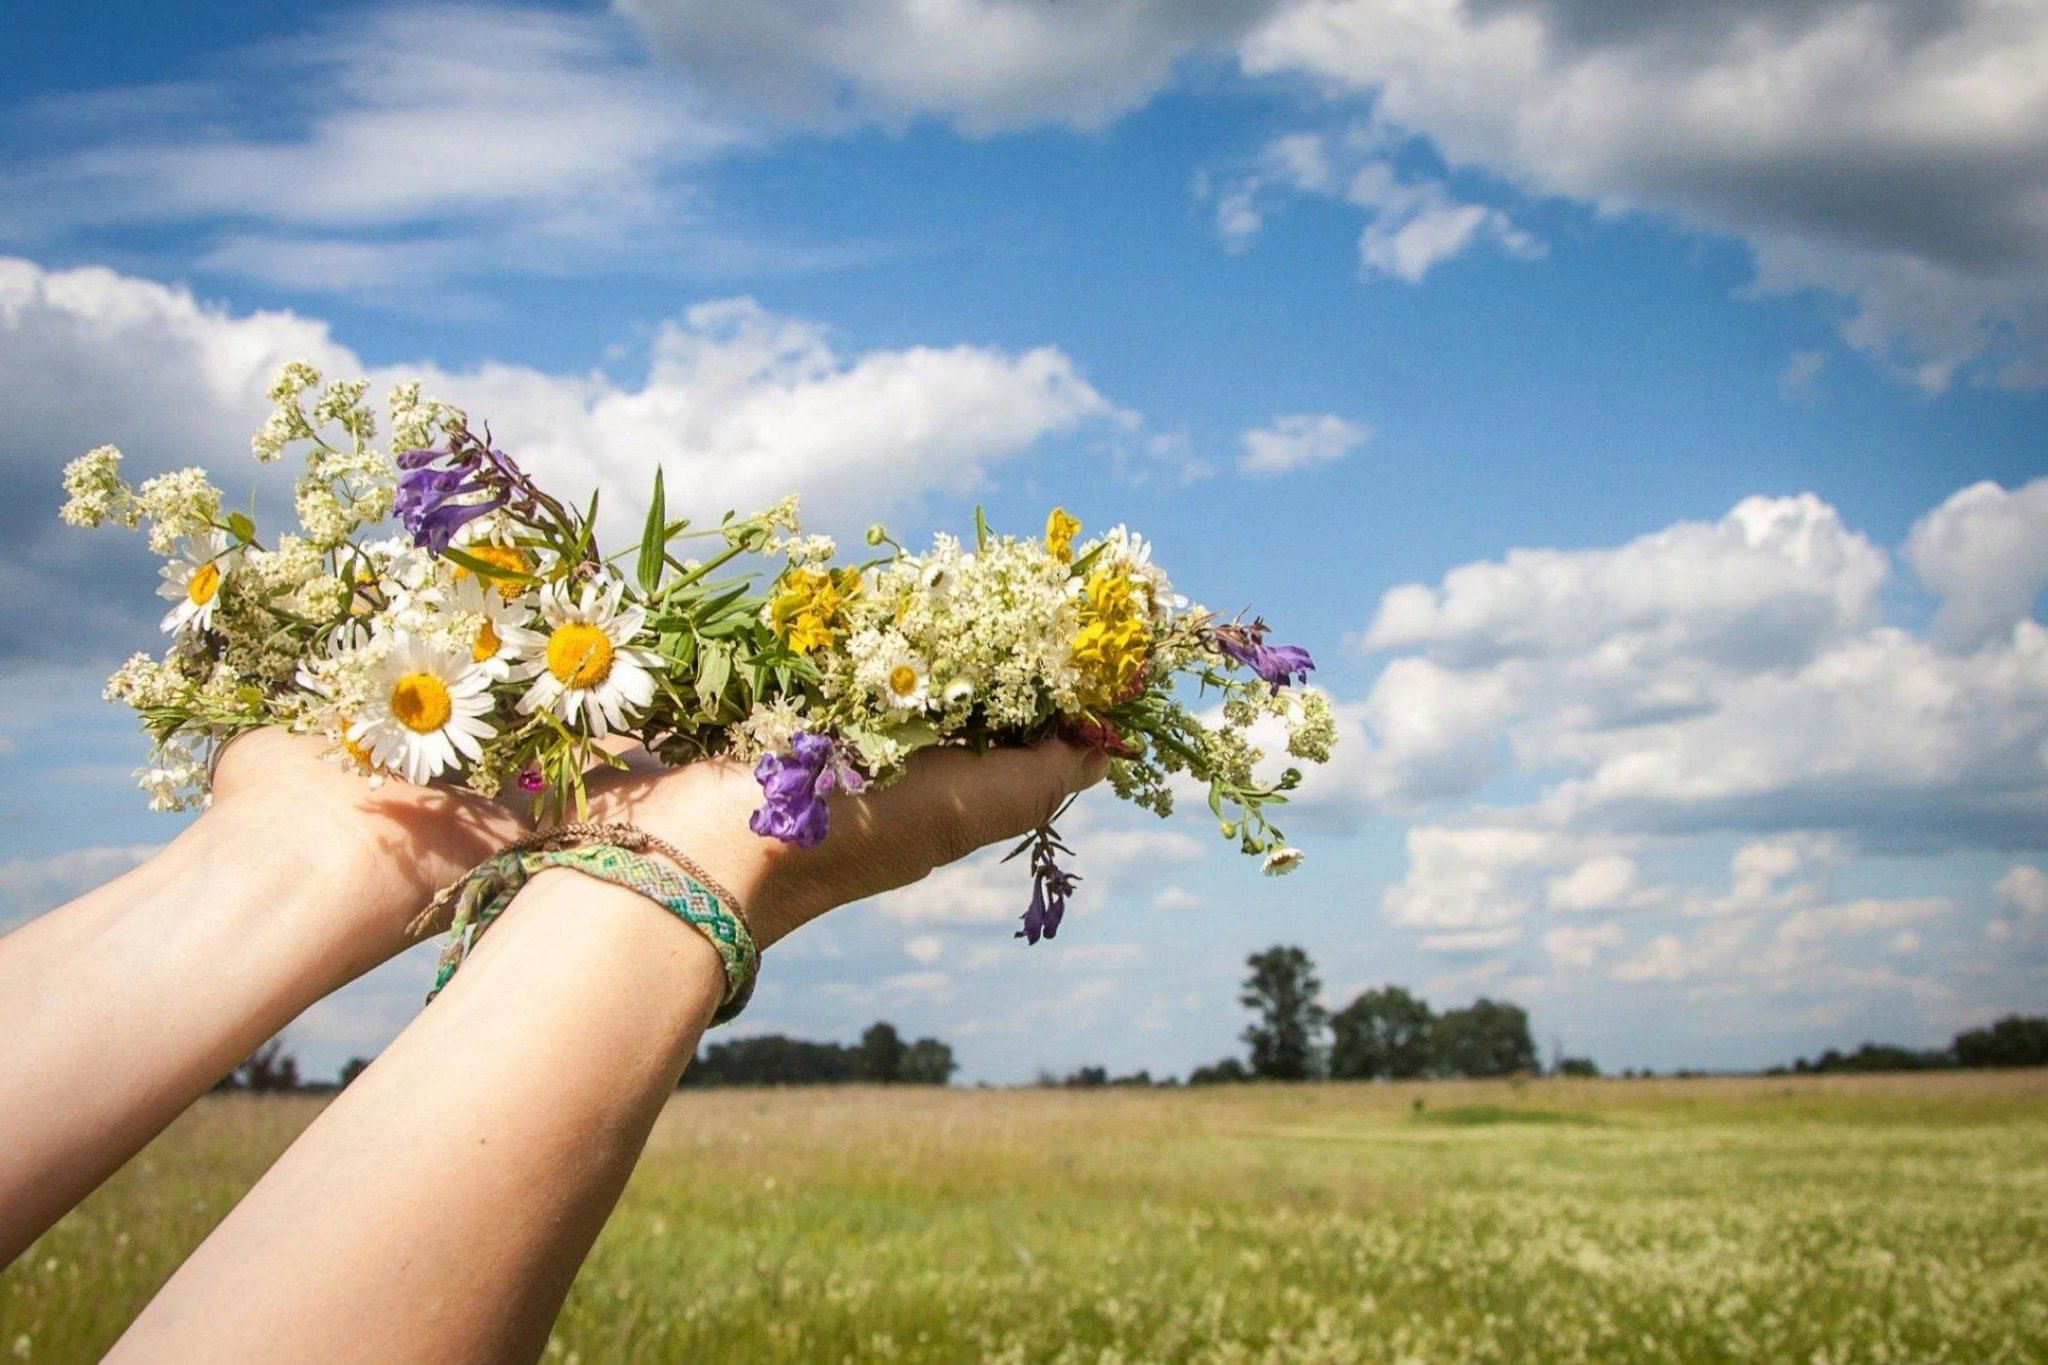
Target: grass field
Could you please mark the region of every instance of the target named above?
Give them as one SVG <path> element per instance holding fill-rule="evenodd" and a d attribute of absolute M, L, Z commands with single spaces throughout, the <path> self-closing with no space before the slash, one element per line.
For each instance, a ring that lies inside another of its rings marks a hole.
<path fill-rule="evenodd" d="M 1057 1360 L 2041 1360 L 2048 1357 L 2048 1072 L 1820 1079 L 1498 1083 L 1072 1092 L 814 1090 L 691 1092 L 675 1100 L 559 1322 L 550 1358 L 608 1361 Z M 0 1349 L 41 1362 L 91 1359 L 317 1108 L 316 1100 L 210 1099 L 0 1278 Z"/>

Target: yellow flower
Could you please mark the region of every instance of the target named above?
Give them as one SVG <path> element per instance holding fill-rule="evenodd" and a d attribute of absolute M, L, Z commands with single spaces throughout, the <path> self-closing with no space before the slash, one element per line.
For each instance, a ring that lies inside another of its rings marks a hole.
<path fill-rule="evenodd" d="M 1045 539 L 1047 550 L 1054 558 L 1063 563 L 1072 563 L 1072 540 L 1080 529 L 1081 523 L 1065 511 L 1063 507 L 1056 506 L 1048 515 L 1045 528 Z"/>
<path fill-rule="evenodd" d="M 859 574 L 855 569 L 827 570 L 792 567 L 783 575 L 770 602 L 770 624 L 778 636 L 796 653 L 808 654 L 831 646 L 844 626 L 845 604 L 859 590 Z"/>
<path fill-rule="evenodd" d="M 457 547 L 466 555 L 505 573 L 533 576 L 534 568 L 533 560 L 519 547 L 478 541 Z M 504 600 L 514 599 L 527 591 L 528 584 L 510 578 L 493 578 L 490 583 Z M 467 566 L 455 565 L 453 580 L 459 582 L 473 574 Z"/>
<path fill-rule="evenodd" d="M 1140 682 L 1149 652 L 1150 640 L 1140 595 L 1124 567 L 1110 566 L 1095 570 L 1087 579 L 1081 601 L 1081 626 L 1070 649 L 1074 663 L 1088 678 L 1081 700 L 1094 709 L 1125 699 Z"/>

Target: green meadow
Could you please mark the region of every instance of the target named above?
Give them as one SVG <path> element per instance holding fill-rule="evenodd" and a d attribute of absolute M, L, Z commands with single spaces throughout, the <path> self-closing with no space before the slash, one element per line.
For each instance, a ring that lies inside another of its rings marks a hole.
<path fill-rule="evenodd" d="M 2048 1072 L 1962 1073 L 1905 1076 L 1661 1081 L 1540 1081 L 1096 1091 L 854 1088 L 687 1092 L 675 1098 L 558 1323 L 549 1358 L 584 1361 L 1313 1361 L 1558 1360 L 2037 1361 L 2048 1357 Z M 0 1278 L 0 1359 L 90 1360 L 319 1107 L 315 1098 L 209 1098 Z"/>

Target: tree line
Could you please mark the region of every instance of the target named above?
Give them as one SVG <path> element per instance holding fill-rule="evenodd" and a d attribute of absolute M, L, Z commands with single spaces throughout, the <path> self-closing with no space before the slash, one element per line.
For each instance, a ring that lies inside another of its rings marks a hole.
<path fill-rule="evenodd" d="M 945 1086 L 958 1068 L 950 1045 L 929 1036 L 906 1042 L 892 1024 L 880 1020 L 865 1031 L 853 1046 L 771 1034 L 708 1044 L 684 1072 L 679 1087 L 818 1085 L 857 1083 Z"/>
<path fill-rule="evenodd" d="M 1365 991 L 1333 1014 L 1321 1002 L 1322 984 L 1311 956 L 1299 946 L 1277 945 L 1250 956 L 1238 1001 L 1252 1016 L 1241 1037 L 1248 1051 L 1191 1070 L 1187 1085 L 1267 1081 L 1481 1078 L 1543 1073 L 1526 1010 L 1510 1001 L 1479 998 L 1469 1005 L 1437 1012 L 1427 1001 L 1394 983 Z M 947 1086 L 959 1068 L 951 1046 L 931 1036 L 906 1041 L 892 1024 L 878 1020 L 852 1045 L 772 1034 L 711 1043 L 700 1051 L 680 1080 L 681 1088 L 844 1084 Z M 1869 1041 L 1847 1054 L 1835 1048 L 1767 1071 L 1766 1075 L 2048 1066 L 2048 1016 L 2012 1016 L 1957 1034 L 1946 1048 L 1920 1050 Z M 335 1083 L 301 1081 L 296 1060 L 279 1037 L 264 1044 L 215 1088 L 256 1093 L 334 1091 Z M 1116 1077 L 1101 1066 L 1083 1066 L 1063 1077 L 1041 1072 L 1038 1085 L 1090 1088 L 1179 1084 L 1170 1076 L 1156 1080 L 1147 1069 Z M 1558 1076 L 1598 1077 L 1600 1069 L 1589 1059 L 1559 1056 L 1548 1070 Z M 338 1086 L 346 1086 L 370 1064 L 359 1056 L 342 1067 Z"/>
<path fill-rule="evenodd" d="M 947 1085 L 958 1069 L 952 1048 L 938 1038 L 924 1037 L 906 1041 L 888 1021 L 877 1021 L 852 1045 L 803 1039 L 777 1034 L 715 1042 L 703 1048 L 681 1077 L 680 1088 L 838 1084 Z M 302 1081 L 296 1059 L 281 1035 L 266 1042 L 215 1086 L 215 1090 L 254 1093 L 331 1093 L 352 1083 L 370 1064 L 370 1058 L 352 1057 L 340 1070 L 338 1082 Z"/>
<path fill-rule="evenodd" d="M 1241 1037 L 1249 1049 L 1245 1058 L 1229 1057 L 1189 1073 L 1189 1085 L 1262 1079 L 1283 1081 L 1491 1077 L 1540 1072 L 1541 1066 L 1525 1009 L 1511 1002 L 1481 998 L 1464 1007 L 1438 1012 L 1425 1000 L 1395 984 L 1364 992 L 1333 1014 L 1321 1004 L 1322 984 L 1310 955 L 1299 946 L 1278 945 L 1250 956 L 1239 1001 L 1253 1016 Z M 1568 1074 L 1598 1073 L 1589 1061 L 1566 1058 L 1558 1068 Z"/>
<path fill-rule="evenodd" d="M 1918 1050 L 1897 1045 L 1866 1042 L 1850 1053 L 1830 1048 L 1813 1059 L 1799 1058 L 1789 1067 L 1773 1067 L 1767 1074 L 1808 1074 L 1838 1072 L 1880 1072 L 1933 1070 L 1955 1068 L 2008 1068 L 2048 1066 L 2048 1016 L 2021 1016 L 2014 1013 L 1986 1026 L 1957 1033 L 1946 1048 Z"/>

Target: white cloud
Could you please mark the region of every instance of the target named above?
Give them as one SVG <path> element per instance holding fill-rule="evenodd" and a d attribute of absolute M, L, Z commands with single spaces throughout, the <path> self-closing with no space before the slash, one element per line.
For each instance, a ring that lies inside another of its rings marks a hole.
<path fill-rule="evenodd" d="M 1532 193 L 1572 195 L 1609 212 L 1644 209 L 1747 240 L 1757 253 L 1759 290 L 1820 288 L 1856 301 L 1843 338 L 1934 390 L 1968 364 L 1993 383 L 2039 384 L 2048 378 L 2048 67 L 2024 57 L 2048 44 L 2048 11 L 2037 5 L 1975 0 L 1931 8 L 1908 0 L 1819 0 L 1794 6 L 1579 6 L 1547 0 L 1413 0 L 1299 0 L 1245 41 L 1241 59 L 1253 75 L 1305 74 L 1334 98 L 1371 99 L 1375 119 L 1429 137 L 1453 164 L 1507 176 Z"/>
<path fill-rule="evenodd" d="M 1962 656 L 1881 621 L 1877 600 L 1890 575 L 1887 557 L 1816 498 L 1747 499 L 1717 524 L 1683 523 L 1611 550 L 1523 550 L 1451 571 L 1438 586 L 1406 585 L 1387 592 L 1365 638 L 1372 649 L 1407 651 L 1388 664 L 1358 715 L 1368 742 L 1340 754 L 1331 790 L 1369 809 L 1394 809 L 1475 794 L 1494 778 L 1518 771 L 1545 779 L 1542 801 L 1526 814 L 1537 824 L 1638 835 L 1708 829 L 1845 830 L 1868 842 L 1962 844 L 2026 840 L 2048 807 L 2048 633 L 2032 621 L 2007 622 L 2003 641 Z"/>
<path fill-rule="evenodd" d="M 442 4 L 384 8 L 315 24 L 303 37 L 261 45 L 231 57 L 227 71 L 166 87 L 118 88 L 66 96 L 34 106 L 57 152 L 16 171 L 3 213 L 19 234 L 47 234 L 120 222 L 195 223 L 207 234 L 206 266 L 300 288 L 400 299 L 427 284 L 513 266 L 546 274 L 592 270 L 625 258 L 686 260 L 707 245 L 690 173 L 749 140 L 748 134 L 708 114 L 683 82 L 648 67 L 627 26 L 606 18 L 533 9 Z"/>
<path fill-rule="evenodd" d="M 1941 943 L 1923 924 L 1959 910 L 1953 897 L 1838 894 L 1837 881 L 1864 881 L 1868 854 L 1971 856 L 2039 844 L 2048 823 L 2048 629 L 2028 618 L 2033 594 L 2002 591 L 2027 565 L 2022 495 L 1989 489 L 1952 498 L 1916 530 L 1910 557 L 1927 568 L 1946 605 L 1966 609 L 1968 653 L 1885 622 L 1880 606 L 1892 587 L 1890 559 L 1815 497 L 1746 500 L 1717 523 L 1683 523 L 1613 548 L 1519 551 L 1386 593 L 1364 641 L 1392 655 L 1364 700 L 1339 705 L 1347 739 L 1308 808 L 1329 823 L 1386 813 L 1410 817 L 1404 872 L 1382 895 L 1381 912 L 1426 951 L 1509 949 L 1535 926 L 1553 965 L 1604 969 L 1622 983 L 1684 983 L 1734 994 L 1826 990 L 1861 999 L 1902 998 L 1933 1008 L 1945 989 L 1934 977 L 1900 975 L 1897 958 L 1940 969 Z M 2021 863 L 1996 888 L 2008 907 L 2048 901 L 2048 877 Z M 1727 849 L 1727 881 L 1704 886 L 1694 868 L 1715 848 Z M 2042 919 L 2009 912 L 1987 931 L 2007 941 Z"/>
<path fill-rule="evenodd" d="M 1549 930 L 1543 937 L 1543 945 L 1552 962 L 1561 966 L 1583 970 L 1592 967 L 1602 954 L 1619 947 L 1627 941 L 1627 933 L 1613 920 L 1590 926 L 1566 925 Z"/>
<path fill-rule="evenodd" d="M 1546 885 L 1545 900 L 1550 909 L 1570 913 L 1601 913 L 1632 908 L 1642 903 L 1644 891 L 1638 884 L 1638 868 L 1634 859 L 1618 854 L 1602 854 L 1582 861 L 1566 873 L 1550 878 Z"/>
<path fill-rule="evenodd" d="M 1228 43 L 1275 6 L 1276 0 L 1207 0 L 1200 4 L 1160 4 L 1139 0 L 940 0 L 828 0 L 824 4 L 763 0 L 733 6 L 708 0 L 615 0 L 615 7 L 640 27 L 651 47 L 681 65 L 705 90 L 771 117 L 828 126 L 872 118 L 897 127 L 920 115 L 941 116 L 969 134 L 1048 124 L 1094 129 L 1144 102 L 1167 83 L 1176 61 L 1194 49 Z"/>
<path fill-rule="evenodd" d="M 1273 475 L 1334 464 L 1370 439 L 1371 428 L 1329 413 L 1319 414 L 1289 414 L 1276 417 L 1267 427 L 1246 431 L 1242 437 L 1243 454 L 1238 463 L 1239 472 L 1252 475 Z"/>
<path fill-rule="evenodd" d="M 1406 833 L 1407 870 L 1404 879 L 1386 890 L 1381 910 L 1395 923 L 1438 933 L 1502 929 L 1519 921 L 1535 902 L 1537 873 L 1571 859 L 1573 851 L 1555 833 L 1533 829 L 1492 826 L 1415 826 Z"/>
<path fill-rule="evenodd" d="M 1458 198 L 1443 179 L 1397 171 L 1390 155 L 1400 136 L 1381 125 L 1365 124 L 1340 137 L 1302 131 L 1276 138 L 1261 151 L 1248 171 L 1215 186 L 1207 176 L 1197 181 L 1197 196 L 1215 193 L 1217 229 L 1228 249 L 1241 252 L 1252 243 L 1285 193 L 1306 194 L 1339 200 L 1364 211 L 1367 220 L 1357 241 L 1361 276 L 1386 277 L 1417 285 L 1437 266 L 1482 243 L 1490 243 L 1511 257 L 1532 261 L 1546 254 L 1545 246 L 1500 209 Z"/>
<path fill-rule="evenodd" d="M 655 330 L 644 379 L 626 383 L 598 373 L 570 375 L 496 362 L 453 374 L 425 364 L 370 369 L 379 385 L 407 376 L 489 420 L 502 443 L 544 479 L 564 488 L 604 487 L 615 525 L 627 526 L 658 461 L 666 467 L 670 489 L 687 488 L 697 514 L 762 505 L 794 490 L 846 526 L 938 490 L 961 492 L 979 487 L 994 468 L 1056 435 L 1129 423 L 1055 348 L 1013 353 L 972 346 L 915 347 L 843 355 L 821 324 L 773 315 L 747 299 L 699 304 Z M 48 271 L 26 260 L 0 257 L 0 422 L 11 436 L 0 476 L 0 524 L 13 546 L 0 575 L 22 582 L 22 600 L 42 600 L 29 584 L 88 553 L 104 558 L 113 542 L 55 526 L 56 474 L 63 461 L 101 440 L 120 444 L 137 475 L 186 463 L 205 463 L 230 490 L 256 475 L 241 453 L 265 410 L 262 392 L 281 361 L 299 355 L 338 373 L 365 369 L 324 323 L 282 312 L 231 313 L 177 289 L 103 270 Z M 47 649 L 49 633 L 17 621 L 0 634 L 0 650 Z M 88 647 L 106 648 L 93 632 L 70 632 Z M 117 614 L 109 628 L 128 631 L 136 624 Z"/>
<path fill-rule="evenodd" d="M 2048 875 L 2038 867 L 2028 864 L 2017 864 L 1997 882 L 1995 893 L 1999 899 L 2027 916 L 2039 918 L 2048 917 Z"/>
<path fill-rule="evenodd" d="M 1868 936 L 1916 924 L 1951 913 L 1955 906 L 1947 898 L 1888 899 L 1869 898 L 1795 912 L 1776 927 L 1775 942 L 1793 948 L 1802 948 L 1835 938 Z"/>
<path fill-rule="evenodd" d="M 2048 477 L 2010 491 L 1987 480 L 1960 490 L 1913 526 L 1904 553 L 1919 577 L 1943 599 L 1933 629 L 1934 639 L 1950 647 L 1967 649 L 2009 637 L 2015 624 L 2030 616 L 2034 602 L 2048 585 Z"/>
<path fill-rule="evenodd" d="M 944 945 L 943 940 L 933 934 L 919 934 L 905 940 L 903 945 L 904 953 L 921 964 L 929 965 L 942 955 Z"/>
<path fill-rule="evenodd" d="M 1600 656 L 1593 661 L 1621 670 L 1685 659 L 1732 668 L 1781 665 L 1810 658 L 1817 647 L 1870 621 L 1887 568 L 1884 554 L 1863 537 L 1844 528 L 1836 511 L 1808 493 L 1795 498 L 1748 498 L 1716 523 L 1684 522 L 1611 550 L 1513 550 L 1502 560 L 1455 568 L 1436 589 L 1414 584 L 1389 591 L 1368 631 L 1367 646 L 1377 649 L 1425 648 L 1455 665 L 1518 657 Z M 1656 698 L 1637 698 L 1661 710 Z"/>

